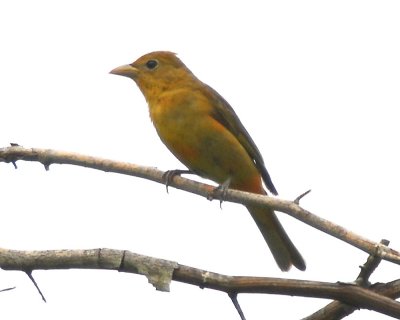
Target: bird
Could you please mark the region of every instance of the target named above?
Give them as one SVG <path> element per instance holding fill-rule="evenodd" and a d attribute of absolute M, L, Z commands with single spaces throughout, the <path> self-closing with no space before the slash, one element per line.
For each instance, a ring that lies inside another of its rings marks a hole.
<path fill-rule="evenodd" d="M 258 148 L 232 107 L 218 92 L 198 79 L 183 62 L 179 59 L 175 53 L 167 51 L 156 51 L 145 54 L 132 63 L 120 66 L 110 71 L 111 74 L 127 77 L 134 81 L 144 96 L 147 102 L 151 120 L 161 140 L 177 159 L 191 171 L 202 177 L 213 181 L 220 185 L 229 182 L 229 188 L 264 195 L 268 195 L 263 185 L 274 195 L 278 193 L 267 170 L 262 156 Z M 288 236 L 273 210 L 264 206 L 246 205 L 246 206 L 270 249 L 279 268 L 283 271 L 287 271 L 293 266 L 302 271 L 306 270 L 306 264 L 302 256 Z"/>

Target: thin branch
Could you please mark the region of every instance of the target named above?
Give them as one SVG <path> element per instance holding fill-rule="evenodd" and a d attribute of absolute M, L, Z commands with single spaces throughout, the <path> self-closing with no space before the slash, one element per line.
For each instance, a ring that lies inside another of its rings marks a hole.
<path fill-rule="evenodd" d="M 250 204 L 263 205 L 287 214 L 315 228 L 352 245 L 369 254 L 375 254 L 377 245 L 380 247 L 379 256 L 383 259 L 400 265 L 400 253 L 388 247 L 369 240 L 325 219 L 319 217 L 304 209 L 294 202 L 271 197 L 233 190 L 228 190 L 223 198 L 218 193 L 213 194 L 213 198 L 217 199 L 246 205 Z M 10 146 L 12 147 L 0 148 L 0 162 L 16 162 L 17 160 L 34 161 L 41 162 L 47 169 L 52 164 L 70 164 L 104 171 L 117 173 L 139 177 L 164 184 L 165 180 L 163 178 L 164 172 L 151 167 L 141 166 L 125 162 L 119 162 L 75 153 L 52 150 L 48 149 L 26 148 L 18 146 Z M 208 198 L 216 187 L 207 184 L 201 183 L 178 176 L 174 176 L 170 181 L 169 186 L 186 191 Z"/>
<path fill-rule="evenodd" d="M 356 283 L 364 287 L 368 287 L 370 285 L 369 280 L 370 277 L 377 267 L 378 267 L 382 260 L 379 253 L 380 248 L 378 245 L 376 249 L 377 250 L 375 254 L 371 254 L 368 258 L 364 265 L 360 266 L 360 272 L 356 280 Z M 389 245 L 390 241 L 385 239 L 380 240 L 380 244 L 387 246 Z"/>
<path fill-rule="evenodd" d="M 399 281 L 370 289 L 363 288 L 355 284 L 334 283 L 300 280 L 260 277 L 229 276 L 179 264 L 175 262 L 136 254 L 128 251 L 107 249 L 74 250 L 23 251 L 0 249 L 0 268 L 7 270 L 33 270 L 64 269 L 97 269 L 112 270 L 145 275 L 152 284 L 159 290 L 169 291 L 169 282 L 173 280 L 205 288 L 221 291 L 228 294 L 235 293 L 262 293 L 321 298 L 337 300 L 355 307 L 370 309 L 394 317 L 400 317 L 400 303 L 377 293 L 387 290 L 393 294 L 399 294 L 400 290 Z"/>

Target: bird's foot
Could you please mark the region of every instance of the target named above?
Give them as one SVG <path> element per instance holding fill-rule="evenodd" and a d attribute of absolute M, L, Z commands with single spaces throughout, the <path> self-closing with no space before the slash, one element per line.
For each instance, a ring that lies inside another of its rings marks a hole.
<path fill-rule="evenodd" d="M 194 172 L 190 170 L 184 170 L 177 169 L 173 170 L 169 170 L 164 173 L 162 177 L 163 181 L 165 181 L 165 184 L 167 193 L 169 192 L 168 188 L 173 178 L 178 175 L 179 176 L 183 174 L 194 174 Z"/>
<path fill-rule="evenodd" d="M 231 178 L 228 178 L 225 182 L 221 184 L 212 190 L 212 192 L 208 195 L 207 199 L 211 201 L 212 200 L 215 198 L 219 198 L 220 200 L 220 207 L 222 210 L 222 202 L 225 200 L 228 189 L 231 182 Z"/>

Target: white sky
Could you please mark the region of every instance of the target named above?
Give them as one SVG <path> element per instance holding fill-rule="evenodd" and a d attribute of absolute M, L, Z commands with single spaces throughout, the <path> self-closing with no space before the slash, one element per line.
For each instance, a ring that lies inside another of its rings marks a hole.
<path fill-rule="evenodd" d="M 0 111 L 0 148 L 14 142 L 24 146 L 67 150 L 167 169 L 183 168 L 159 141 L 149 119 L 144 98 L 131 80 L 107 74 L 112 68 L 132 61 L 148 51 L 166 50 L 175 51 L 195 74 L 222 94 L 232 105 L 261 150 L 272 178 L 282 198 L 291 199 L 310 188 L 314 191 L 301 202 L 305 208 L 372 240 L 389 239 L 393 248 L 400 249 L 398 187 L 400 178 L 398 142 L 400 135 L 398 110 L 400 105 L 400 3 L 395 1 L 201 1 L 196 4 L 183 1 L 21 1 L 0 1 Z M 368 255 L 280 213 L 285 227 L 307 261 L 307 271 L 303 273 L 293 270 L 285 275 L 279 271 L 256 227 L 243 207 L 225 203 L 221 212 L 219 204 L 172 189 L 166 194 L 164 186 L 135 178 L 68 166 L 52 166 L 48 173 L 37 163 L 18 162 L 18 171 L 10 165 L 0 164 L 2 205 L 0 231 L 0 247 L 14 249 L 98 248 L 105 247 L 130 250 L 225 274 L 286 277 L 336 282 L 354 280 Z M 17 285 L 17 290 L 0 294 L 2 317 L 9 319 L 35 319 L 108 318 L 239 319 L 225 294 L 172 282 L 171 293 L 158 293 L 140 276 L 107 271 L 38 271 L 33 274 L 49 302 L 45 305 L 26 276 L 19 272 L 0 271 L 0 289 Z M 264 295 L 240 295 L 239 300 L 248 320 L 263 319 L 300 319 L 324 305 L 329 301 Z M 400 278 L 399 266 L 383 262 L 370 280 L 383 282 Z M 384 319 L 388 317 L 361 310 L 348 319 Z"/>

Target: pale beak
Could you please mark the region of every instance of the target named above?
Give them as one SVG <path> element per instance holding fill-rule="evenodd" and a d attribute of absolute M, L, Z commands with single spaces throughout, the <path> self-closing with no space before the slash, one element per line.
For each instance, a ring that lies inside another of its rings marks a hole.
<path fill-rule="evenodd" d="M 135 78 L 138 72 L 138 69 L 129 64 L 127 65 L 123 65 L 116 68 L 110 71 L 110 74 L 113 74 L 128 77 L 133 79 L 134 78 Z"/>

